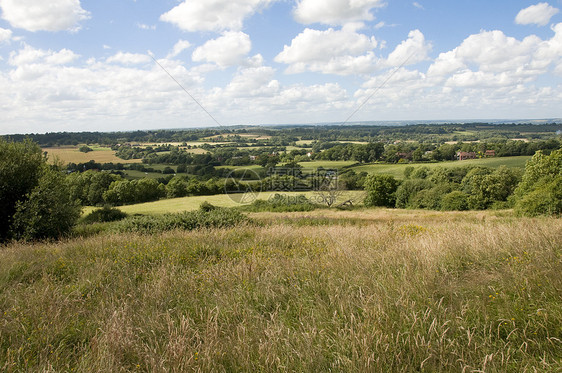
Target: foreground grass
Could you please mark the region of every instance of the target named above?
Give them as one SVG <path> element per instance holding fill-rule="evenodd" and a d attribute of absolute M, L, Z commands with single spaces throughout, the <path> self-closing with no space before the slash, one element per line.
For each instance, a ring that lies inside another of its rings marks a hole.
<path fill-rule="evenodd" d="M 381 210 L 362 210 L 349 212 L 286 214 L 276 220 L 274 214 L 255 215 L 260 224 L 231 229 L 178 232 L 149 236 L 127 234 L 99 236 L 56 243 L 12 244 L 0 250 L 0 371 L 80 371 L 89 372 L 134 371 L 381 371 L 482 371 L 491 372 L 558 371 L 562 370 L 562 219 L 517 219 L 506 213 L 451 213 Z"/>

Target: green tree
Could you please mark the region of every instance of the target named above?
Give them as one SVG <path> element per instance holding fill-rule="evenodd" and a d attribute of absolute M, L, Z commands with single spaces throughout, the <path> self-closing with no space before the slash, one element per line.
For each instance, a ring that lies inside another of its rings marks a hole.
<path fill-rule="evenodd" d="M 3 241 L 11 237 L 11 228 L 17 204 L 26 200 L 31 192 L 38 184 L 42 169 L 45 163 L 41 149 L 37 144 L 28 139 L 21 142 L 8 142 L 0 137 L 0 241 Z"/>
<path fill-rule="evenodd" d="M 365 181 L 365 190 L 368 192 L 364 202 L 366 206 L 375 206 L 394 207 L 395 205 L 396 198 L 395 194 L 398 186 L 398 182 L 392 175 L 382 175 L 370 174 Z"/>
<path fill-rule="evenodd" d="M 520 214 L 529 216 L 544 215 L 558 215 L 562 214 L 562 148 L 553 152 L 549 155 L 545 155 L 542 151 L 538 151 L 526 165 L 524 174 L 521 182 L 514 193 L 515 205 L 515 210 Z"/>
<path fill-rule="evenodd" d="M 38 185 L 28 194 L 26 199 L 18 201 L 13 219 L 12 229 L 15 237 L 22 239 L 37 239 L 61 237 L 70 231 L 80 216 L 81 212 L 81 208 L 78 201 L 71 200 L 69 188 L 64 175 L 58 167 L 51 167 L 45 164 L 42 168 L 40 176 L 38 180 Z"/>

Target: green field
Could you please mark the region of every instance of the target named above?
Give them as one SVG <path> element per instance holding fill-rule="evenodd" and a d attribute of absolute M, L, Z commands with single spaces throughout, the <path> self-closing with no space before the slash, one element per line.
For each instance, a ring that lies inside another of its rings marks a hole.
<path fill-rule="evenodd" d="M 508 212 L 442 212 L 369 209 L 351 211 L 319 210 L 305 213 L 255 214 L 255 220 L 237 227 L 147 234 L 108 233 L 48 242 L 6 244 L 0 251 L 0 370 L 7 372 L 527 372 L 562 372 L 562 253 L 560 245 L 562 219 L 515 218 Z"/>
<path fill-rule="evenodd" d="M 321 161 L 299 162 L 299 163 L 302 167 L 307 168 L 311 168 L 316 169 L 320 167 L 327 169 L 338 169 L 349 166 L 357 162 L 353 161 L 323 161 L 319 160 Z"/>
<path fill-rule="evenodd" d="M 389 174 L 399 179 L 403 178 L 405 168 L 411 166 L 417 167 L 422 166 L 426 166 L 430 168 L 441 167 L 452 167 L 475 166 L 480 166 L 496 168 L 503 165 L 512 168 L 524 168 L 526 162 L 532 157 L 528 156 L 516 156 L 512 157 L 499 157 L 460 161 L 451 161 L 435 163 L 422 163 L 384 164 L 376 164 L 362 165 L 351 168 L 357 172 L 364 172 L 380 174 Z"/>
<path fill-rule="evenodd" d="M 255 199 L 259 199 L 266 200 L 276 193 L 280 193 L 285 195 L 294 196 L 303 194 L 309 197 L 313 196 L 315 192 L 260 192 L 255 195 L 249 194 L 245 195 L 231 195 L 223 194 L 207 196 L 195 196 L 161 200 L 152 202 L 123 206 L 118 207 L 123 211 L 130 214 L 155 214 L 172 213 L 195 210 L 205 201 L 220 207 L 235 207 L 241 205 L 240 198 L 245 198 L 243 204 L 249 203 Z M 341 202 L 351 198 L 359 201 L 363 193 L 355 191 L 349 191 L 340 197 Z M 89 207 L 84 209 L 84 213 L 90 212 L 93 208 Z"/>

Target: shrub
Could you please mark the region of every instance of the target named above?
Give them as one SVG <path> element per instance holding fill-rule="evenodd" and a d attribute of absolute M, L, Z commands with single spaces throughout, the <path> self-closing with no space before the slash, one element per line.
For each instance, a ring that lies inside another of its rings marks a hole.
<path fill-rule="evenodd" d="M 516 214 L 528 216 L 551 215 L 562 215 L 562 175 L 560 175 L 550 181 L 546 178 L 542 180 L 542 182 L 535 186 L 534 190 L 517 201 L 515 207 Z"/>
<path fill-rule="evenodd" d="M 443 196 L 441 203 L 441 209 L 448 211 L 463 211 L 468 209 L 468 196 L 461 191 L 453 191 Z"/>
<path fill-rule="evenodd" d="M 116 208 L 108 206 L 104 206 L 103 208 L 97 209 L 93 211 L 82 219 L 82 223 L 93 223 L 110 222 L 122 220 L 128 216 L 126 213 Z"/>
<path fill-rule="evenodd" d="M 368 192 L 364 202 L 366 206 L 373 206 L 394 207 L 396 199 L 396 191 L 399 183 L 392 175 L 369 175 L 365 181 L 365 190 Z"/>
<path fill-rule="evenodd" d="M 411 202 L 415 195 L 419 192 L 423 190 L 429 189 L 435 185 L 428 180 L 422 179 L 409 179 L 404 181 L 403 181 L 396 191 L 396 207 L 401 208 L 406 208 L 411 207 Z"/>
<path fill-rule="evenodd" d="M 232 227 L 250 220 L 244 215 L 235 209 L 218 208 L 208 211 L 198 210 L 185 212 L 177 214 L 166 214 L 158 216 L 137 216 L 129 217 L 117 223 L 114 228 L 118 232 L 133 232 L 151 234 L 177 229 L 190 230 L 201 228 L 215 228 Z"/>
<path fill-rule="evenodd" d="M 276 212 L 311 211 L 320 207 L 319 205 L 312 202 L 304 195 L 290 196 L 276 193 L 274 196 L 267 200 L 262 200 L 258 199 L 252 202 L 252 204 L 242 207 L 242 209 L 246 211 L 257 212 L 263 211 Z"/>

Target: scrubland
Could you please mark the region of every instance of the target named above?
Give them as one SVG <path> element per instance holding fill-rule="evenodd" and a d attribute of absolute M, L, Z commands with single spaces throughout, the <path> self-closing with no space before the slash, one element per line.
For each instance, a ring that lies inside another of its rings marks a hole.
<path fill-rule="evenodd" d="M 338 211 L 322 210 L 304 213 L 253 213 L 249 223 L 231 228 L 176 231 L 150 235 L 124 233 L 95 235 L 45 243 L 13 243 L 0 248 L 0 367 L 1 371 L 100 372 L 142 371 L 149 372 L 230 371 L 269 372 L 334 371 L 417 372 L 484 372 L 562 371 L 562 220 L 550 218 L 517 218 L 508 212 L 461 212 L 449 213 L 381 209 L 373 210 Z"/>

